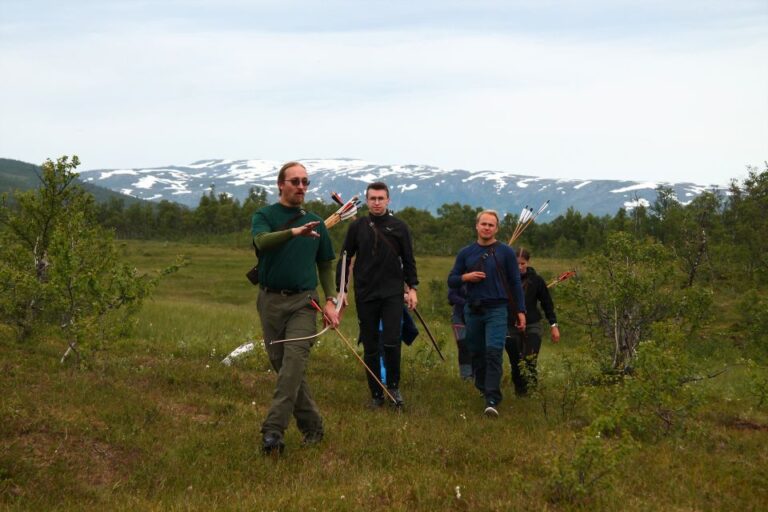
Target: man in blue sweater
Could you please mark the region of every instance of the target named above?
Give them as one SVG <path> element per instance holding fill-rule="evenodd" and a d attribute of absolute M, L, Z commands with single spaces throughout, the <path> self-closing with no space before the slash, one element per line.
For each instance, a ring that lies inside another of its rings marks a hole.
<path fill-rule="evenodd" d="M 484 210 L 477 215 L 476 229 L 478 237 L 476 242 L 460 250 L 448 278 L 448 287 L 458 288 L 466 282 L 467 294 L 465 309 L 466 339 L 471 353 L 475 385 L 483 394 L 485 399 L 484 416 L 498 418 L 498 404 L 502 401 L 501 382 L 503 367 L 503 355 L 508 323 L 508 314 L 510 303 L 514 303 L 517 329 L 525 329 L 525 302 L 515 253 L 512 248 L 496 240 L 499 224 L 498 214 L 492 210 Z"/>

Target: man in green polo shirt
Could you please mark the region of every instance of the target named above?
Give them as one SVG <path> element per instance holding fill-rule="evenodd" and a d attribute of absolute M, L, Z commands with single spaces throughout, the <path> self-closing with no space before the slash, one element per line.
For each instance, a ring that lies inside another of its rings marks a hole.
<path fill-rule="evenodd" d="M 305 373 L 316 330 L 316 311 L 311 307 L 310 300 L 318 301 L 317 291 L 318 277 L 326 299 L 324 310 L 326 316 L 335 328 L 339 321 L 335 308 L 332 263 L 335 257 L 328 232 L 320 217 L 301 209 L 309 183 L 306 168 L 298 162 L 287 162 L 280 170 L 278 176 L 279 202 L 256 211 L 252 220 L 252 234 L 259 253 L 259 292 L 257 307 L 263 331 L 266 350 L 272 366 L 277 373 L 277 381 L 271 405 L 261 428 L 263 438 L 262 451 L 266 454 L 281 453 L 284 448 L 283 434 L 293 415 L 306 444 L 319 442 L 323 436 L 323 421 L 310 392 Z M 273 340 L 308 337 L 304 340 L 271 344 Z"/>

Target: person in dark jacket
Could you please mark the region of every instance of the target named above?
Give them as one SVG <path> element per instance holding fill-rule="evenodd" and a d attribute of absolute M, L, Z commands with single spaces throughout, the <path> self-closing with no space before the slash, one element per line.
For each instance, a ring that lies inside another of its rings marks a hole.
<path fill-rule="evenodd" d="M 550 326 L 550 335 L 553 342 L 558 343 L 560 335 L 552 299 L 544 279 L 536 273 L 533 267 L 529 267 L 530 254 L 527 249 L 519 248 L 516 253 L 526 304 L 526 327 L 524 331 L 510 330 L 506 339 L 505 348 L 511 364 L 512 378 L 517 396 L 525 396 L 530 386 L 536 386 L 537 373 L 536 368 L 538 355 L 541 346 L 542 330 L 541 324 L 542 316 L 537 303 L 543 308 L 545 316 Z"/>
<path fill-rule="evenodd" d="M 458 351 L 458 360 L 460 377 L 465 380 L 473 379 L 472 361 L 471 354 L 466 342 L 466 329 L 464 315 L 464 308 L 466 301 L 466 286 L 462 285 L 460 288 L 448 288 L 448 302 L 453 307 L 451 319 L 452 328 L 456 342 Z"/>
<path fill-rule="evenodd" d="M 417 306 L 417 292 L 418 280 L 410 230 L 406 224 L 392 215 L 388 208 L 390 199 L 388 186 L 380 181 L 367 186 L 366 199 L 370 215 L 356 220 L 350 225 L 342 248 L 347 254 L 347 266 L 354 257 L 354 278 L 355 300 L 360 331 L 360 340 L 364 348 L 364 362 L 380 379 L 379 348 L 379 324 L 383 325 L 381 335 L 388 390 L 394 399 L 396 407 L 403 407 L 404 401 L 400 391 L 401 325 L 404 303 L 411 310 Z M 373 407 L 381 407 L 385 401 L 383 391 L 373 377 L 366 372 Z M 337 290 L 347 283 L 340 283 L 341 259 L 336 270 Z M 404 296 L 404 285 L 407 289 Z"/>
<path fill-rule="evenodd" d="M 459 251 L 447 281 L 449 288 L 458 288 L 466 283 L 467 297 L 464 313 L 466 321 L 466 340 L 471 352 L 475 386 L 481 391 L 485 399 L 484 416 L 495 419 L 499 416 L 498 405 L 502 401 L 501 383 L 503 368 L 503 356 L 507 331 L 510 301 L 514 301 L 517 320 L 513 323 L 521 330 L 525 329 L 525 305 L 515 253 L 512 248 L 495 240 L 499 227 L 498 213 L 492 210 L 485 210 L 478 213 L 476 221 L 477 241 Z"/>

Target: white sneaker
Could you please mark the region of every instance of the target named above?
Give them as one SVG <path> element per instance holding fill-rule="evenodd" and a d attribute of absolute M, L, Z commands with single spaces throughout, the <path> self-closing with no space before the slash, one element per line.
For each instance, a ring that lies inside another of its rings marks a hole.
<path fill-rule="evenodd" d="M 492 418 L 498 418 L 499 414 L 497 409 L 493 406 L 490 405 L 485 408 L 484 413 L 483 413 L 485 417 Z"/>

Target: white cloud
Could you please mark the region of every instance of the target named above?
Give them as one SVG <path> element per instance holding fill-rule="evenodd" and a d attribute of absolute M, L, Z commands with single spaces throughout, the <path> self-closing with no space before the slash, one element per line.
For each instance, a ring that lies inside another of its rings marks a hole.
<path fill-rule="evenodd" d="M 768 157 L 768 69 L 756 64 L 768 58 L 764 24 L 719 27 L 714 15 L 699 31 L 666 32 L 666 38 L 640 35 L 601 37 L 572 30 L 556 33 L 427 29 L 401 31 L 392 21 L 387 30 L 373 29 L 282 33 L 275 31 L 223 30 L 214 22 L 207 30 L 173 22 L 123 23 L 113 20 L 112 30 L 72 32 L 56 41 L 0 38 L 0 73 L 20 79 L 0 83 L 0 155 L 37 162 L 61 154 L 78 153 L 86 168 L 149 167 L 217 158 L 284 160 L 298 158 L 355 157 L 374 162 L 422 163 L 449 168 L 504 170 L 527 175 L 579 179 L 618 178 L 661 181 L 726 182 L 749 164 L 759 164 Z M 705 12 L 720 13 L 719 3 L 705 3 Z M 247 3 L 229 2 L 228 7 L 246 8 Z"/>

